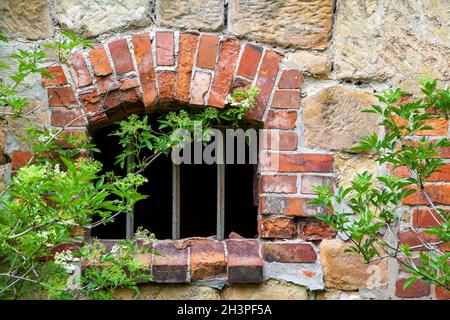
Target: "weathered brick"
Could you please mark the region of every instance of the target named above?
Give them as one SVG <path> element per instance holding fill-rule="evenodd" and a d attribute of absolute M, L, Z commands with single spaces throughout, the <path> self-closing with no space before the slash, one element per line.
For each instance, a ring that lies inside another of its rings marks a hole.
<path fill-rule="evenodd" d="M 139 82 L 137 78 L 125 78 L 120 80 L 120 92 L 128 114 L 135 113 L 144 112 L 144 105 L 140 102 L 140 98 L 138 90 L 139 86 Z"/>
<path fill-rule="evenodd" d="M 190 94 L 191 78 L 196 49 L 199 36 L 197 34 L 181 33 L 179 41 L 179 56 L 177 76 L 176 87 L 176 96 L 178 101 L 186 103 L 190 102 Z"/>
<path fill-rule="evenodd" d="M 76 87 L 79 88 L 87 86 L 91 84 L 92 84 L 92 79 L 88 70 L 86 62 L 82 54 L 83 53 L 75 53 L 70 60 L 71 65 L 70 68 L 71 75 Z"/>
<path fill-rule="evenodd" d="M 281 238 L 290 239 L 295 238 L 297 234 L 297 224 L 295 220 L 287 218 L 277 217 L 261 217 L 259 221 L 259 233 L 260 237 L 265 238 L 270 238 L 283 239 Z"/>
<path fill-rule="evenodd" d="M 82 116 L 81 118 L 82 112 L 80 108 L 53 108 L 51 118 L 51 125 L 59 127 L 66 126 L 76 127 L 79 126 L 83 126 L 86 124 Z"/>
<path fill-rule="evenodd" d="M 263 51 L 262 47 L 252 44 L 245 44 L 237 72 L 237 75 L 245 77 L 250 79 L 254 79 Z"/>
<path fill-rule="evenodd" d="M 302 220 L 300 223 L 300 237 L 305 240 L 312 241 L 314 240 L 333 239 L 336 237 L 337 233 L 334 229 L 324 222 L 316 220 Z"/>
<path fill-rule="evenodd" d="M 156 64 L 160 66 L 171 66 L 175 65 L 174 48 L 174 33 L 166 31 L 155 32 L 156 59 Z"/>
<path fill-rule="evenodd" d="M 273 108 L 280 109 L 298 109 L 300 105 L 300 93 L 301 92 L 292 90 L 293 91 L 283 91 L 277 90 L 274 94 L 272 101 L 271 107 Z"/>
<path fill-rule="evenodd" d="M 211 80 L 211 74 L 206 72 L 196 71 L 191 85 L 191 98 L 190 103 L 196 105 L 204 105 L 205 103 L 205 99 L 208 92 Z"/>
<path fill-rule="evenodd" d="M 49 88 L 47 89 L 48 95 L 48 102 L 50 107 L 72 106 L 77 104 L 77 102 L 75 98 L 74 93 L 71 87 L 60 87 L 56 88 Z"/>
<path fill-rule="evenodd" d="M 224 277 L 226 271 L 226 267 L 224 247 L 222 242 L 210 240 L 196 240 L 192 242 L 190 249 L 190 264 L 191 280 L 201 280 L 219 278 Z"/>
<path fill-rule="evenodd" d="M 297 111 L 278 111 L 270 110 L 268 113 L 267 118 L 264 124 L 264 128 L 271 129 L 295 129 L 296 127 L 297 115 Z"/>
<path fill-rule="evenodd" d="M 227 267 L 228 281 L 231 283 L 258 283 L 263 281 L 263 260 L 259 253 L 259 245 L 257 240 L 252 240 L 236 239 L 234 240 L 230 239 L 226 241 L 226 245 L 228 254 L 227 259 Z"/>
<path fill-rule="evenodd" d="M 411 247 L 411 250 L 417 250 L 419 251 L 426 250 L 422 243 L 421 239 L 426 243 L 431 243 L 429 244 L 437 243 L 441 242 L 436 235 L 431 235 L 424 232 L 420 232 L 420 237 L 413 231 L 404 231 L 398 233 L 398 239 L 401 244 L 405 244 Z M 444 251 L 450 251 L 450 242 L 447 243 L 439 244 L 439 248 Z"/>
<path fill-rule="evenodd" d="M 103 94 L 113 90 L 118 89 L 118 83 L 114 75 L 110 75 L 106 76 L 98 76 L 96 79 L 98 90 L 100 94 Z"/>
<path fill-rule="evenodd" d="M 210 93 L 208 101 L 208 105 L 214 106 L 219 108 L 223 108 L 225 103 L 225 99 L 230 91 L 236 64 L 239 55 L 240 47 L 239 43 L 233 39 L 225 38 L 220 43 L 220 49 L 217 67 Z"/>
<path fill-rule="evenodd" d="M 436 286 L 435 287 L 435 298 L 439 300 L 450 300 L 450 292 L 449 290 L 442 287 Z"/>
<path fill-rule="evenodd" d="M 282 131 L 268 130 L 264 130 L 263 139 L 263 148 L 273 150 L 289 151 L 293 151 L 297 149 L 298 143 L 298 136 L 296 132 Z"/>
<path fill-rule="evenodd" d="M 302 75 L 300 71 L 296 70 L 286 70 L 282 72 L 280 79 L 278 83 L 278 88 L 281 89 L 300 89 L 302 85 Z"/>
<path fill-rule="evenodd" d="M 30 151 L 26 151 L 16 150 L 11 153 L 11 168 L 14 169 L 18 169 L 23 167 L 28 164 L 33 157 L 33 155 Z"/>
<path fill-rule="evenodd" d="M 86 113 L 95 113 L 92 115 L 87 115 L 87 119 L 89 123 L 89 125 L 93 127 L 108 124 L 109 122 L 105 112 L 103 112 L 98 91 L 94 88 L 89 88 L 79 93 L 79 98 L 83 106 Z"/>
<path fill-rule="evenodd" d="M 215 69 L 216 60 L 218 43 L 219 39 L 218 36 L 212 35 L 202 34 L 200 38 L 196 65 L 201 68 L 205 68 L 213 70 Z"/>
<path fill-rule="evenodd" d="M 177 249 L 174 245 L 172 241 L 166 241 L 164 242 L 157 242 L 155 246 L 155 251 L 159 253 L 159 255 L 154 255 L 153 263 L 152 265 L 153 281 L 167 283 L 182 283 L 187 281 L 188 271 L 188 249 Z"/>
<path fill-rule="evenodd" d="M 424 297 L 429 295 L 431 291 L 431 287 L 427 284 L 420 280 L 418 280 L 409 287 L 407 289 L 403 289 L 403 286 L 407 279 L 399 279 L 396 283 L 396 288 L 395 295 L 400 298 L 415 298 Z"/>
<path fill-rule="evenodd" d="M 156 85 L 155 74 L 152 55 L 151 44 L 149 34 L 145 33 L 143 34 L 133 35 L 132 38 L 133 48 L 140 80 L 141 84 L 141 88 L 143 96 L 143 101 L 146 108 L 150 106 L 155 102 L 157 93 L 156 92 Z"/>
<path fill-rule="evenodd" d="M 322 186 L 326 183 L 327 183 L 332 186 L 334 180 L 330 177 L 325 176 L 309 175 L 302 175 L 301 182 L 301 193 L 308 194 L 315 194 L 314 187 L 315 186 L 321 185 Z"/>
<path fill-rule="evenodd" d="M 260 93 L 258 97 L 258 103 L 256 107 L 248 112 L 248 117 L 255 120 L 261 121 L 265 110 L 277 76 L 282 57 L 277 53 L 271 50 L 267 50 L 264 55 L 263 59 L 257 79 L 256 86 L 260 89 Z"/>
<path fill-rule="evenodd" d="M 270 214 L 292 216 L 302 217 L 311 216 L 316 216 L 319 212 L 319 208 L 316 206 L 307 204 L 309 198 L 295 197 L 266 196 L 262 196 L 260 199 L 260 214 Z"/>
<path fill-rule="evenodd" d="M 283 175 L 265 175 L 261 177 L 261 186 L 262 192 L 275 193 L 297 193 L 297 176 Z"/>
<path fill-rule="evenodd" d="M 450 184 L 446 184 L 444 185 L 425 185 L 424 188 L 425 191 L 429 196 L 432 202 L 436 205 L 450 205 Z M 422 192 L 416 192 L 415 193 L 403 199 L 401 203 L 409 205 L 414 205 L 418 202 L 419 205 L 425 205 L 429 204 L 426 198 Z"/>
<path fill-rule="evenodd" d="M 44 87 L 53 86 L 66 85 L 67 83 L 67 79 L 61 66 L 51 66 L 44 69 L 53 77 L 53 79 L 46 77 L 42 76 L 41 81 L 41 85 Z"/>
<path fill-rule="evenodd" d="M 312 263 L 316 262 L 317 255 L 313 248 L 312 244 L 308 243 L 285 243 L 269 242 L 265 242 L 262 246 L 262 253 L 265 260 L 269 262 L 301 263 Z"/>
<path fill-rule="evenodd" d="M 112 69 L 108 59 L 106 51 L 103 45 L 98 45 L 94 49 L 89 51 L 89 58 L 91 62 L 95 75 L 100 76 L 106 76 L 111 74 L 112 73 Z"/>
<path fill-rule="evenodd" d="M 263 153 L 260 161 L 261 171 L 297 172 L 333 172 L 333 156 L 328 154 L 309 154 L 303 153 L 289 154 L 267 153 Z"/>
<path fill-rule="evenodd" d="M 430 126 L 431 128 L 432 129 L 418 130 L 415 133 L 415 135 L 420 136 L 447 136 L 448 132 L 448 120 L 444 118 L 434 118 L 432 119 L 424 120 L 423 123 L 424 126 Z M 407 121 L 402 118 L 395 116 L 391 117 L 396 123 L 399 126 L 408 126 L 408 125 Z"/>
<path fill-rule="evenodd" d="M 111 55 L 115 70 L 117 74 L 121 74 L 133 71 L 134 69 L 132 60 L 128 44 L 126 39 L 119 39 L 108 44 Z"/>
<path fill-rule="evenodd" d="M 412 221 L 414 227 L 423 228 L 427 228 L 441 225 L 437 222 L 444 222 L 444 220 L 435 210 L 431 209 L 430 210 L 426 209 L 419 209 L 417 210 L 413 210 L 413 214 Z"/>
<path fill-rule="evenodd" d="M 426 180 L 428 182 L 450 182 L 450 164 L 445 164 L 443 165 L 438 167 L 439 172 L 435 172 L 430 175 Z M 410 177 L 411 175 L 407 167 L 400 167 L 390 171 L 392 174 L 397 176 L 407 178 L 405 177 Z"/>
<path fill-rule="evenodd" d="M 172 71 L 158 71 L 157 74 L 159 93 L 159 99 L 162 101 L 167 100 L 171 100 L 175 98 L 175 85 L 177 74 L 176 72 Z"/>

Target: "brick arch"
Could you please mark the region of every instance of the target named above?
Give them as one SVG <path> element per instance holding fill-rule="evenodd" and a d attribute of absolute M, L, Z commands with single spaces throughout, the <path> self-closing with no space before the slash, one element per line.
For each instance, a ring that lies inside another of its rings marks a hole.
<path fill-rule="evenodd" d="M 299 71 L 287 68 L 283 62 L 283 54 L 273 49 L 221 35 L 191 33 L 166 30 L 132 35 L 100 43 L 93 49 L 74 53 L 68 66 L 52 66 L 47 69 L 54 79 L 42 79 L 42 86 L 47 89 L 52 126 L 72 130 L 82 130 L 104 126 L 121 119 L 132 113 L 151 113 L 174 103 L 188 107 L 211 106 L 224 109 L 226 96 L 233 88 L 254 85 L 261 89 L 257 106 L 246 115 L 246 119 L 258 122 L 266 129 L 260 161 L 258 239 L 228 239 L 221 242 L 206 240 L 179 242 L 171 240 L 158 242 L 156 249 L 163 255 L 154 259 L 151 266 L 156 282 L 188 282 L 194 280 L 221 278 L 226 265 L 227 283 L 241 283 L 260 282 L 269 277 L 279 278 L 279 268 L 287 268 L 297 275 L 295 282 L 316 288 L 323 288 L 321 268 L 314 243 L 309 241 L 335 237 L 333 231 L 316 221 L 310 220 L 317 212 L 306 203 L 311 194 L 310 185 L 320 180 L 329 179 L 333 171 L 333 159 L 330 153 L 313 153 L 302 148 L 298 136 L 301 130 L 298 124 L 302 75 Z M 267 275 L 262 275 L 265 262 L 271 264 Z M 306 266 L 298 267 L 299 263 Z"/>
<path fill-rule="evenodd" d="M 132 35 L 98 44 L 94 49 L 74 53 L 71 57 L 69 67 L 55 66 L 47 68 L 54 79 L 42 79 L 42 85 L 48 90 L 48 103 L 51 110 L 51 125 L 57 127 L 69 125 L 73 127 L 95 127 L 104 126 L 123 118 L 132 113 L 146 113 L 156 111 L 168 104 L 175 103 L 187 106 L 211 106 L 224 109 L 226 96 L 235 88 L 255 85 L 261 89 L 257 106 L 246 114 L 246 119 L 262 123 L 267 120 L 266 127 L 276 129 L 295 129 L 299 104 L 302 75 L 298 70 L 285 70 L 282 64 L 283 54 L 272 49 L 221 35 L 190 33 L 184 33 L 166 30 Z M 288 112 L 282 109 L 293 109 Z"/>

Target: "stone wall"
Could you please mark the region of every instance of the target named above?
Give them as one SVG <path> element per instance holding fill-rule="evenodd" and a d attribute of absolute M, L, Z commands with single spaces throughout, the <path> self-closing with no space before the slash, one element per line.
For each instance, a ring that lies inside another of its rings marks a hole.
<path fill-rule="evenodd" d="M 187 104 L 220 106 L 235 80 L 260 86 L 264 90 L 257 109 L 250 117 L 264 123 L 278 142 L 278 150 L 269 150 L 260 157 L 261 174 L 260 207 L 260 249 L 257 259 L 262 268 L 264 280 L 257 284 L 235 284 L 213 281 L 188 284 L 170 284 L 146 285 L 139 297 L 125 291 L 117 293 L 119 298 L 160 299 L 176 298 L 225 299 L 349 299 L 448 298 L 445 293 L 420 282 L 405 291 L 401 289 L 405 274 L 393 260 L 366 265 L 355 255 L 342 252 L 349 244 L 314 218 L 316 211 L 303 203 L 312 196 L 312 185 L 332 180 L 336 187 L 348 185 L 353 173 L 365 170 L 384 172 L 370 157 L 349 152 L 361 136 L 377 130 L 376 118 L 358 112 L 375 101 L 373 95 L 393 86 L 399 86 L 409 93 L 417 93 L 417 78 L 423 75 L 435 77 L 447 85 L 450 79 L 449 7 L 445 1 L 333 0 L 298 1 L 294 0 L 138 0 L 122 1 L 100 0 L 5 0 L 0 3 L 0 27 L 10 39 L 10 43 L 0 45 L 0 57 L 4 58 L 18 48 L 41 46 L 57 35 L 60 29 L 70 29 L 98 44 L 95 50 L 75 53 L 71 61 L 72 68 L 53 68 L 57 82 L 42 82 L 37 78 L 28 79 L 22 92 L 31 98 L 30 108 L 37 119 L 16 121 L 13 128 L 0 130 L 0 173 L 6 181 L 13 170 L 23 166 L 29 158 L 25 144 L 17 138 L 28 122 L 61 127 L 84 113 L 96 110 L 99 101 L 108 91 L 108 102 L 111 109 L 121 104 L 114 97 L 122 97 L 139 112 L 150 108 L 158 101 L 177 101 Z M 447 170 L 428 184 L 441 206 L 450 206 L 449 171 Z M 419 227 L 427 227 L 425 212 L 415 212 L 408 207 L 415 199 L 408 199 L 402 212 L 403 220 L 398 236 L 408 244 L 417 240 L 405 230 L 416 214 L 423 218 Z M 122 116 L 110 110 L 69 124 L 71 130 L 84 130 L 87 125 L 104 125 Z M 449 136 L 448 120 L 440 120 L 439 129 L 426 134 L 435 137 Z M 276 171 L 272 170 L 271 153 L 281 153 L 282 162 Z M 211 272 L 210 265 L 200 265 L 200 271 Z M 443 156 L 449 158 L 450 151 L 444 149 Z M 186 265 L 186 272 L 191 272 L 192 265 Z M 151 69 L 155 76 L 147 77 Z M 200 56 L 201 47 L 206 56 Z"/>

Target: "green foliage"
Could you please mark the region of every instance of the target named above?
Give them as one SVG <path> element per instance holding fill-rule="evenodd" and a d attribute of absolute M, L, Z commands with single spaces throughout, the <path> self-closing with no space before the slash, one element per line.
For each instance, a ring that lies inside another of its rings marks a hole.
<path fill-rule="evenodd" d="M 381 119 L 379 123 L 387 130 L 381 137 L 377 133 L 364 137 L 354 151 L 371 153 L 376 159 L 378 163 L 388 165 L 391 169 L 406 167 L 410 177 L 382 176 L 375 177 L 367 172 L 356 174 L 349 188 L 339 188 L 334 195 L 329 185 L 315 187 L 316 199 L 310 201 L 310 203 L 321 207 L 323 212 L 318 218 L 349 238 L 353 245 L 347 250 L 361 255 L 366 263 L 388 257 L 396 258 L 412 276 L 405 282 L 405 289 L 418 279 L 450 289 L 449 254 L 441 251 L 438 246 L 450 240 L 449 214 L 438 208 L 427 198 L 431 207 L 430 212 L 439 221 L 439 226 L 427 228 L 424 232 L 437 238 L 437 244 L 424 240 L 418 231 L 411 227 L 420 239 L 422 244 L 418 246 L 425 250 L 418 253 L 407 245 L 400 245 L 394 231 L 398 223 L 402 200 L 419 190 L 426 195 L 424 188 L 425 181 L 432 174 L 439 171 L 439 167 L 446 163 L 439 157 L 439 148 L 450 147 L 450 141 L 445 138 L 434 140 L 423 138 L 418 140 L 413 135 L 419 130 L 432 130 L 425 122 L 433 117 L 429 110 L 434 110 L 438 115 L 448 117 L 450 100 L 449 89 L 437 90 L 437 80 L 425 78 L 420 81 L 424 97 L 410 100 L 405 103 L 398 103 L 404 94 L 400 89 L 392 89 L 377 97 L 380 102 L 363 112 L 376 113 Z M 417 265 L 413 259 L 417 257 L 421 262 Z"/>
<path fill-rule="evenodd" d="M 222 110 L 218 110 L 212 107 L 208 107 L 198 110 L 181 110 L 177 112 L 170 112 L 164 115 L 158 120 L 160 124 L 157 129 L 152 128 L 148 123 L 148 116 L 144 116 L 141 120 L 137 115 L 130 115 L 127 120 L 121 121 L 117 130 L 111 135 L 119 137 L 120 143 L 123 150 L 116 158 L 116 164 L 119 164 L 121 168 L 125 167 L 127 158 L 131 157 L 135 160 L 127 167 L 132 171 L 141 172 L 150 165 L 155 158 L 162 154 L 166 154 L 175 148 L 179 148 L 186 143 L 191 143 L 194 139 L 205 144 L 211 141 L 212 135 L 211 129 L 215 126 L 228 124 L 235 126 L 242 120 L 246 111 L 256 105 L 259 93 L 259 89 L 253 87 L 247 90 L 238 90 L 232 95 L 228 96 L 226 100 L 230 107 Z M 152 151 L 152 155 L 145 155 L 144 150 Z M 188 134 L 179 134 L 185 132 Z"/>

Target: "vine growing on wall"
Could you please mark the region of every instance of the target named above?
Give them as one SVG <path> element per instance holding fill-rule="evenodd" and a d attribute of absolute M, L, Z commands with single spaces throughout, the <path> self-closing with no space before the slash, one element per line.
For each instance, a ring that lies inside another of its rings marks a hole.
<path fill-rule="evenodd" d="M 436 80 L 422 78 L 420 83 L 423 96 L 406 102 L 401 101 L 405 94 L 399 89 L 392 89 L 377 97 L 379 102 L 363 112 L 375 113 L 381 118 L 379 124 L 385 128 L 385 132 L 382 136 L 377 133 L 364 137 L 354 151 L 372 153 L 380 165 L 384 165 L 391 169 L 407 168 L 408 176 L 383 175 L 375 176 L 367 171 L 356 175 L 348 188 L 339 188 L 336 193 L 332 193 L 330 184 L 315 187 L 317 198 L 309 203 L 329 209 L 332 213 L 321 214 L 318 218 L 325 222 L 351 241 L 352 246 L 346 250 L 361 255 L 366 263 L 390 257 L 396 259 L 410 275 L 403 287 L 408 288 L 418 279 L 450 290 L 450 253 L 443 250 L 442 246 L 450 242 L 450 214 L 434 204 L 425 187 L 427 179 L 445 163 L 439 156 L 439 149 L 450 146 L 450 141 L 446 138 L 434 140 L 425 138 L 416 139 L 414 135 L 419 131 L 423 132 L 434 129 L 426 123 L 436 115 L 448 119 L 450 112 L 450 88 L 438 89 Z M 402 200 L 408 197 L 416 197 L 416 210 L 419 210 L 420 198 L 426 199 L 427 209 L 436 225 L 425 229 L 423 233 L 413 226 L 408 226 L 421 243 L 413 247 L 400 242 L 396 232 L 400 223 L 399 214 L 402 208 Z"/>
<path fill-rule="evenodd" d="M 85 156 L 86 152 L 99 152 L 87 137 L 68 133 L 65 129 L 78 118 L 59 129 L 39 128 L 34 125 L 26 129 L 26 136 L 22 137 L 29 147 L 33 155 L 27 165 L 17 170 L 16 174 L 0 192 L 0 299 L 17 298 L 39 292 L 52 299 L 111 299 L 117 288 L 125 287 L 138 290 L 137 281 L 151 281 L 149 266 L 138 258 L 142 254 L 155 253 L 151 245 L 156 238 L 147 230 L 138 228 L 132 239 L 120 241 L 110 251 L 98 240 L 84 238 L 85 233 L 97 226 L 112 222 L 118 215 L 131 213 L 135 203 L 147 197 L 139 193 L 139 187 L 148 181 L 140 173 L 152 161 L 141 156 L 140 150 L 146 148 L 154 152 L 155 156 L 165 153 L 185 142 L 172 137 L 170 129 L 191 128 L 193 121 L 200 121 L 204 127 L 201 136 L 203 141 L 209 141 L 208 129 L 219 121 L 235 124 L 241 121 L 246 110 L 254 106 L 259 90 L 254 88 L 247 90 L 238 90 L 228 98 L 229 107 L 221 112 L 209 107 L 199 112 L 183 111 L 168 114 L 162 119 L 158 134 L 147 124 L 147 115 L 140 119 L 134 115 L 121 122 L 116 132 L 127 152 L 134 152 L 139 160 L 126 176 L 122 177 L 111 172 L 103 173 L 101 163 Z M 90 42 L 76 37 L 72 32 L 61 32 L 61 38 L 48 45 L 48 49 L 56 51 L 57 61 L 48 63 L 45 51 L 39 48 L 32 50 L 20 50 L 11 56 L 18 66 L 8 78 L 5 71 L 13 68 L 4 62 L 0 63 L 0 117 L 8 129 L 12 129 L 9 123 L 10 119 L 33 117 L 35 110 L 25 111 L 30 101 L 19 93 L 24 81 L 33 74 L 52 78 L 45 68 L 56 63 L 66 63 L 72 51 L 80 47 L 92 47 Z M 126 154 L 117 160 L 122 167 Z M 0 41 L 7 42 L 6 37 L 0 35 Z M 93 216 L 100 217 L 96 222 L 91 221 Z M 130 140 L 134 146 L 128 149 Z"/>

